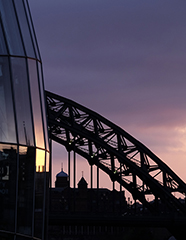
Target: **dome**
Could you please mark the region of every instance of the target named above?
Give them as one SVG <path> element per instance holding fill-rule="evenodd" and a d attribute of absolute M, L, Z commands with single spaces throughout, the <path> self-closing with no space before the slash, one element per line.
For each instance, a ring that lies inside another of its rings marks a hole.
<path fill-rule="evenodd" d="M 62 168 L 61 172 L 56 175 L 56 177 L 68 177 L 68 174 L 63 171 L 63 170 Z"/>
<path fill-rule="evenodd" d="M 61 188 L 68 187 L 69 185 L 69 178 L 68 174 L 63 171 L 63 169 L 62 167 L 61 172 L 59 172 L 56 176 L 55 187 L 57 188 Z"/>

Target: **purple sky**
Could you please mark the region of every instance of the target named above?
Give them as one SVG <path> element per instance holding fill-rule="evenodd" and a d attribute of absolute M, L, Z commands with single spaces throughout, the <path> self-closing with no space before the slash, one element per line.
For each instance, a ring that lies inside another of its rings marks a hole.
<path fill-rule="evenodd" d="M 30 6 L 43 63 L 45 82 L 45 89 L 71 99 L 99 113 L 124 129 L 148 147 L 165 162 L 186 182 L 185 170 L 186 164 L 186 16 L 185 12 L 186 6 L 186 1 L 160 0 L 152 1 L 146 0 L 56 0 L 29 0 Z M 54 174 L 60 170 L 61 164 L 67 153 L 55 144 L 53 157 L 55 161 Z M 79 180 L 82 170 L 87 171 L 82 165 L 78 168 Z M 79 162 L 84 162 L 81 158 Z M 85 173 L 85 178 L 89 173 Z"/>

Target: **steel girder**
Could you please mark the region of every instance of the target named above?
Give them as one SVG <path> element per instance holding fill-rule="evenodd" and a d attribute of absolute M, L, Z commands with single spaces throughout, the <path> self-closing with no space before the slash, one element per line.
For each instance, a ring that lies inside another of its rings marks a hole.
<path fill-rule="evenodd" d="M 131 193 L 134 199 L 139 201 L 152 212 L 157 212 L 158 204 L 160 202 L 165 205 L 168 212 L 178 212 L 182 214 L 186 214 L 186 207 L 174 195 L 176 191 L 185 197 L 186 193 L 186 184 L 161 160 L 145 146 L 125 131 L 108 120 L 91 110 L 86 108 L 75 102 L 47 91 L 46 90 L 48 122 L 50 138 L 66 147 L 67 151 L 74 151 L 88 160 L 89 164 L 97 166 L 110 176 L 111 180 L 119 183 Z M 149 194 L 155 197 L 154 204 L 148 202 Z"/>

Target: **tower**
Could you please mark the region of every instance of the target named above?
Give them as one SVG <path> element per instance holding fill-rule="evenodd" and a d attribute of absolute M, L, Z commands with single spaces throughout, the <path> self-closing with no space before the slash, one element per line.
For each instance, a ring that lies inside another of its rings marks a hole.
<path fill-rule="evenodd" d="M 0 239 L 21 239 L 25 239 L 33 239 L 33 236 L 44 240 L 45 198 L 47 174 L 49 170 L 49 149 L 45 108 L 44 91 L 42 73 L 42 64 L 27 0 L 0 0 L 0 209 Z M 37 186 L 38 181 L 41 184 Z"/>
<path fill-rule="evenodd" d="M 58 188 L 62 188 L 69 187 L 69 178 L 68 174 L 67 174 L 62 170 L 64 169 L 61 169 L 61 173 L 60 171 L 56 176 L 55 187 Z"/>

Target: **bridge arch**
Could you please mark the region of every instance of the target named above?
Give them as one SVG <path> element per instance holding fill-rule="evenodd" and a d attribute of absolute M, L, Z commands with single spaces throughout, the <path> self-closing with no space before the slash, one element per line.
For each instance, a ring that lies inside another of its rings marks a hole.
<path fill-rule="evenodd" d="M 186 208 L 174 195 L 175 192 L 179 192 L 184 198 L 186 195 L 186 185 L 169 167 L 144 145 L 122 129 L 105 118 L 93 111 L 73 101 L 50 92 L 46 91 L 47 107 L 48 121 L 50 136 L 51 139 L 65 146 L 68 151 L 74 151 L 86 159 L 90 165 L 95 165 L 109 175 L 112 181 L 116 181 L 129 191 L 132 195 L 134 199 L 139 201 L 152 212 L 157 212 L 158 202 L 160 201 L 165 204 L 169 212 L 173 212 L 177 211 L 181 214 L 186 214 Z M 150 204 L 148 200 L 149 193 L 153 195 L 155 200 L 154 204 Z"/>

